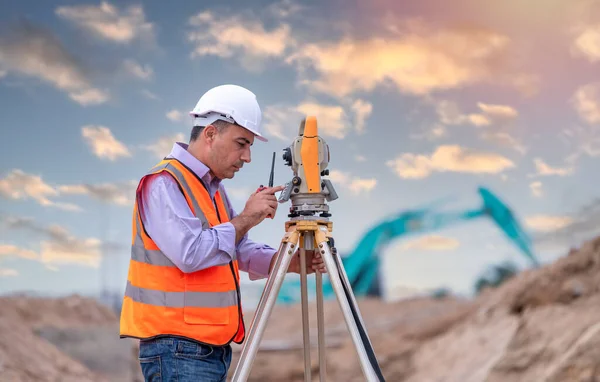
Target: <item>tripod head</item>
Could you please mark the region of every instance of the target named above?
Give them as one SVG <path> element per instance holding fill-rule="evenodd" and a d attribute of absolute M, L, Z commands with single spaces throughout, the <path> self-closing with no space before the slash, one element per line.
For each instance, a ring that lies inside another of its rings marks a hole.
<path fill-rule="evenodd" d="M 295 220 L 312 219 L 317 213 L 322 218 L 326 219 L 331 216 L 327 202 L 335 200 L 338 196 L 330 180 L 321 177 L 329 175 L 328 165 L 330 160 L 329 146 L 323 138 L 319 136 L 316 117 L 308 115 L 300 124 L 298 135 L 290 145 L 283 150 L 283 159 L 286 165 L 290 166 L 294 175 L 291 181 L 287 183 L 278 200 L 281 204 L 291 199 L 292 203 L 288 217 Z"/>

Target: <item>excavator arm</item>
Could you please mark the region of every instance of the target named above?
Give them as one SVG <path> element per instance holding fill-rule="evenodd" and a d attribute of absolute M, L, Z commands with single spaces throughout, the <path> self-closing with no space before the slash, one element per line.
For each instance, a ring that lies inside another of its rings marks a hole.
<path fill-rule="evenodd" d="M 531 240 L 506 204 L 486 188 L 479 188 L 478 192 L 482 200 L 482 207 L 471 210 L 459 211 L 439 212 L 430 207 L 421 209 L 404 211 L 397 216 L 379 223 L 368 230 L 358 243 L 352 253 L 346 256 L 341 255 L 343 264 L 354 293 L 357 296 L 372 294 L 380 295 L 378 275 L 380 266 L 380 255 L 391 241 L 406 235 L 431 232 L 462 222 L 482 217 L 489 217 L 506 236 L 535 266 L 540 265 L 532 250 Z M 283 284 L 280 302 L 296 302 L 300 282 Z M 333 290 L 327 279 L 323 281 L 323 294 L 326 299 L 333 295 Z"/>

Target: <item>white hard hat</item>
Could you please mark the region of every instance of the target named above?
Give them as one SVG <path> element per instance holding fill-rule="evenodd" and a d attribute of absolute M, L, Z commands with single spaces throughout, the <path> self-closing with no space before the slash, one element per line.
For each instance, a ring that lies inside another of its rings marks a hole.
<path fill-rule="evenodd" d="M 206 126 L 217 120 L 223 120 L 231 123 L 235 123 L 250 131 L 256 135 L 257 139 L 265 142 L 269 141 L 261 134 L 261 125 L 262 113 L 254 93 L 243 87 L 236 85 L 227 84 L 215 87 L 207 91 L 199 100 L 194 108 L 189 114 L 194 117 L 194 126 Z"/>

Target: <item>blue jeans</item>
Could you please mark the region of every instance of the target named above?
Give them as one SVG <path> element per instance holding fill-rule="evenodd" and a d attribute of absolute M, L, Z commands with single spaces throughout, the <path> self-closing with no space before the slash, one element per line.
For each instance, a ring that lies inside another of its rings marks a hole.
<path fill-rule="evenodd" d="M 189 381 L 200 382 L 225 382 L 231 362 L 232 351 L 230 345 L 223 347 L 204 345 L 192 341 L 171 337 L 166 337 L 157 339 L 140 341 L 139 360 L 143 375 L 146 382 L 168 382 L 172 381 L 185 382 Z"/>

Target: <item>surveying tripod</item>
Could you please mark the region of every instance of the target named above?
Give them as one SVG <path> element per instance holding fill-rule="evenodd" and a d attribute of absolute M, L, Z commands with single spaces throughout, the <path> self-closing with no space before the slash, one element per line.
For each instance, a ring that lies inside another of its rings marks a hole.
<path fill-rule="evenodd" d="M 329 148 L 323 139 L 317 135 L 316 119 L 308 116 L 301 124 L 300 133 L 292 145 L 284 151 L 284 159 L 294 170 L 295 176 L 280 195 L 279 203 L 291 199 L 290 218 L 285 224 L 285 232 L 276 255 L 275 264 L 268 278 L 256 310 L 232 380 L 236 382 L 248 379 L 258 348 L 290 263 L 298 248 L 300 264 L 302 315 L 305 373 L 305 381 L 311 381 L 310 341 L 309 330 L 306 260 L 306 251 L 318 251 L 324 262 L 332 286 L 359 358 L 361 368 L 367 381 L 372 382 L 379 382 L 384 380 L 342 262 L 335 249 L 332 234 L 332 223 L 329 219 L 329 208 L 325 202 L 337 199 L 337 195 L 329 180 L 320 180 L 319 174 L 323 175 L 328 174 Z M 315 271 L 316 287 L 319 365 L 320 381 L 326 381 L 326 372 L 322 273 Z"/>

